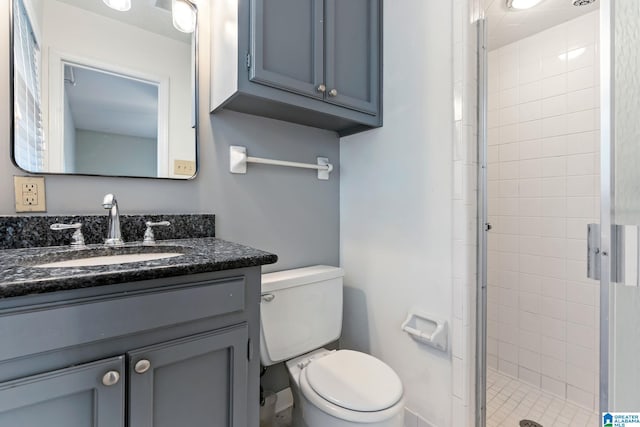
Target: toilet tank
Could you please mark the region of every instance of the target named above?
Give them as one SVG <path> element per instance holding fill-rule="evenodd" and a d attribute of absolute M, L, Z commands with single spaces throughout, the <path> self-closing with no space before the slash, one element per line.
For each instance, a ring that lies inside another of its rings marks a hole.
<path fill-rule="evenodd" d="M 260 351 L 262 365 L 267 366 L 307 353 L 339 338 L 342 326 L 343 280 L 344 273 L 341 268 L 320 265 L 265 274 L 262 275 L 261 302 L 261 334 Z"/>

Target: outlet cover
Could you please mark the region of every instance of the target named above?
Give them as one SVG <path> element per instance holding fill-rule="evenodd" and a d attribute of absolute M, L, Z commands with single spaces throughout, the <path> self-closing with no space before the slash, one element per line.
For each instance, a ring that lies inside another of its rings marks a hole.
<path fill-rule="evenodd" d="M 187 160 L 174 160 L 174 175 L 194 176 L 196 173 L 196 162 Z"/>
<path fill-rule="evenodd" d="M 46 212 L 45 177 L 14 176 L 14 187 L 16 207 L 15 209 L 17 213 L 24 212 Z"/>

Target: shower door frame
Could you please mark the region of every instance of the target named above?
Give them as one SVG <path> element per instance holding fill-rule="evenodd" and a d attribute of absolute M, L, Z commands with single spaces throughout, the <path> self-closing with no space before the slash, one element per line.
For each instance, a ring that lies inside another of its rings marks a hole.
<path fill-rule="evenodd" d="M 609 386 L 611 371 L 609 344 L 614 325 L 610 320 L 610 313 L 613 309 L 610 296 L 611 278 L 611 247 L 613 207 L 614 181 L 613 147 L 614 135 L 614 102 L 613 36 L 614 0 L 602 0 L 600 6 L 600 116 L 600 147 L 601 151 L 600 168 L 600 183 L 601 187 L 600 202 L 600 298 L 600 316 L 599 377 L 599 405 L 600 413 L 607 412 L 609 408 Z"/>
<path fill-rule="evenodd" d="M 477 155 L 477 246 L 476 307 L 476 338 L 475 421 L 476 427 L 485 427 L 486 423 L 487 328 L 487 233 L 491 227 L 488 222 L 487 199 L 487 151 L 488 147 L 487 130 L 488 95 L 488 64 L 487 27 L 486 18 L 483 17 L 477 20 L 477 68 L 478 78 Z"/>
<path fill-rule="evenodd" d="M 600 413 L 607 412 L 610 408 L 610 380 L 612 376 L 610 360 L 610 339 L 613 335 L 614 322 L 610 322 L 610 314 L 613 309 L 610 296 L 611 282 L 611 252 L 614 182 L 613 144 L 614 138 L 614 103 L 613 24 L 615 5 L 615 0 L 601 0 L 600 8 L 600 107 L 601 111 L 600 136 L 600 188 L 600 278 L 599 349 L 599 405 Z M 486 362 L 487 318 L 487 232 L 490 227 L 487 214 L 487 95 L 487 27 L 485 17 L 477 20 L 478 100 L 478 132 L 477 137 L 478 159 L 477 183 L 478 187 L 477 204 L 477 257 L 476 300 L 476 391 L 475 423 L 476 427 L 486 427 L 486 378 L 487 366 Z"/>

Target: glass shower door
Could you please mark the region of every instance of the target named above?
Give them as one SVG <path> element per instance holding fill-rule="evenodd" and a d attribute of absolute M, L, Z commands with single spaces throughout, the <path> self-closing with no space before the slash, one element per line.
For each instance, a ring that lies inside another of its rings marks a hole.
<path fill-rule="evenodd" d="M 602 412 L 640 412 L 640 276 L 639 272 L 640 178 L 640 0 L 603 0 L 601 5 L 602 109 L 602 147 L 601 240 L 600 244 L 601 274 L 601 295 L 600 408 Z"/>

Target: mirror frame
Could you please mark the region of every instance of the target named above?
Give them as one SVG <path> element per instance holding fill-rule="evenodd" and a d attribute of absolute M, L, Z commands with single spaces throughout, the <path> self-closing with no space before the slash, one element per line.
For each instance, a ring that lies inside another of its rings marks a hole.
<path fill-rule="evenodd" d="M 26 170 L 19 165 L 15 159 L 15 99 L 14 86 L 15 78 L 14 49 L 14 4 L 16 0 L 8 0 L 9 14 L 9 72 L 10 86 L 9 90 L 10 106 L 9 110 L 10 116 L 10 157 L 13 165 L 21 171 L 33 175 L 70 176 L 80 176 L 118 178 L 155 179 L 178 181 L 192 181 L 197 177 L 200 170 L 199 118 L 199 89 L 200 69 L 199 64 L 200 60 L 199 56 L 199 12 L 197 4 L 190 0 L 189 1 L 196 11 L 196 25 L 193 34 L 193 41 L 191 45 L 193 59 L 191 64 L 193 81 L 192 84 L 192 121 L 195 131 L 194 135 L 196 172 L 192 176 L 183 178 L 142 176 L 112 175 L 98 174 L 76 173 L 46 172 L 35 172 Z"/>

